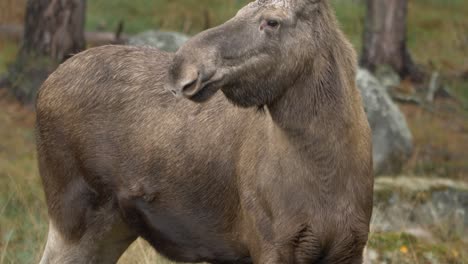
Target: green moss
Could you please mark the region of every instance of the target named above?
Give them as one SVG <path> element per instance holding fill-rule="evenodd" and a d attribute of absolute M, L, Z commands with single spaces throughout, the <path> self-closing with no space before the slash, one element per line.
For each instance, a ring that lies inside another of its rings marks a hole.
<path fill-rule="evenodd" d="M 0 76 L 7 72 L 7 65 L 13 62 L 17 53 L 18 49 L 18 44 L 15 43 L 11 41 L 4 41 L 0 40 Z"/>
<path fill-rule="evenodd" d="M 407 246 L 415 243 L 417 239 L 412 236 L 404 233 L 375 233 L 371 235 L 368 243 L 369 247 L 383 251 L 392 251 L 399 250 L 403 246 Z"/>
<path fill-rule="evenodd" d="M 0 120 L 0 214 L 0 251 L 3 258 L 0 263 L 37 263 L 40 251 L 45 242 L 47 227 L 47 216 L 42 189 L 37 170 L 34 140 L 31 136 L 33 132 L 29 121 L 26 127 L 20 124 L 26 119 L 30 119 L 29 114 L 18 110 L 17 105 L 6 105 L 1 99 Z"/>
<path fill-rule="evenodd" d="M 38 90 L 48 76 L 58 65 L 58 63 L 49 57 L 36 55 L 31 54 L 31 55 L 18 58 L 15 62 L 9 65 L 8 74 L 9 90 L 23 103 L 30 105 L 34 103 L 36 96 Z"/>
<path fill-rule="evenodd" d="M 454 240 L 449 242 L 425 241 L 405 233 L 372 233 L 368 243 L 369 248 L 377 251 L 381 258 L 386 258 L 394 263 L 428 263 L 431 259 L 437 259 L 441 263 L 447 263 L 460 264 L 468 262 L 468 256 L 465 249 L 468 245 L 460 240 Z"/>
<path fill-rule="evenodd" d="M 88 13 L 87 26 L 88 30 L 115 30 L 119 21 L 124 21 L 125 25 L 125 32 L 130 33 L 135 33 L 150 29 L 158 29 L 179 31 L 192 34 L 196 33 L 204 29 L 207 23 L 211 26 L 215 26 L 223 22 L 234 15 L 241 6 L 245 5 L 249 1 L 245 0 L 204 0 L 202 5 L 199 0 L 174 1 L 168 0 L 138 0 L 134 1 L 118 0 L 95 0 L 88 3 Z"/>

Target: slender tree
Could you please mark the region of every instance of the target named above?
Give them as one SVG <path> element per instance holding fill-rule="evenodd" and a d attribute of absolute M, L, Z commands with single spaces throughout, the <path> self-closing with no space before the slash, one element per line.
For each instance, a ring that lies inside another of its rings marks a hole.
<path fill-rule="evenodd" d="M 26 7 L 25 24 L 25 28 L 23 42 L 15 63 L 10 68 L 8 79 L 9 86 L 15 95 L 24 103 L 30 103 L 34 101 L 37 90 L 50 73 L 57 65 L 65 60 L 69 57 L 85 48 L 84 26 L 85 20 L 85 10 L 86 4 L 85 0 L 28 0 Z"/>
<path fill-rule="evenodd" d="M 420 75 L 413 61 L 407 48 L 407 24 L 408 0 L 366 0 L 367 10 L 367 14 L 365 27 L 363 51 L 360 63 L 363 67 L 373 71 L 380 65 L 389 65 L 404 78 L 409 76 L 418 79 Z"/>

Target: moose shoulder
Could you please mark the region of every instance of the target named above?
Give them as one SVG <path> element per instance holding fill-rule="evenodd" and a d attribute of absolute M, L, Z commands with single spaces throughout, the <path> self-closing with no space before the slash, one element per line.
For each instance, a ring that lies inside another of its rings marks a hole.
<path fill-rule="evenodd" d="M 298 263 L 362 263 L 362 250 L 366 244 L 372 208 L 372 192 L 373 180 L 370 131 L 355 83 L 356 60 L 354 51 L 339 29 L 329 3 L 325 0 L 258 0 L 241 9 L 235 17 L 224 24 L 196 35 L 176 53 L 165 53 L 153 48 L 110 46 L 91 49 L 72 57 L 53 73 L 40 90 L 37 103 L 37 137 L 39 165 L 50 216 L 48 240 L 41 263 L 114 263 L 137 237 L 145 238 L 157 251 L 175 261 L 222 263 Z"/>

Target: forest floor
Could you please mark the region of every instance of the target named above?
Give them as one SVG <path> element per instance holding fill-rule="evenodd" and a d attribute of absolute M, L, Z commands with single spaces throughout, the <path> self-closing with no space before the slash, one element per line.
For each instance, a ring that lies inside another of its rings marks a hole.
<path fill-rule="evenodd" d="M 429 72 L 437 71 L 442 74 L 444 83 L 455 97 L 450 99 L 439 99 L 427 109 L 414 105 L 399 105 L 406 117 L 414 138 L 415 148 L 413 156 L 404 169 L 404 174 L 427 177 L 440 177 L 468 181 L 468 16 L 468 0 L 416 0 L 410 1 L 409 22 L 409 46 L 416 62 Z M 47 214 L 39 176 L 37 171 L 34 138 L 34 112 L 18 104 L 4 89 L 0 88 L 0 263 L 37 263 L 45 242 L 47 227 Z M 234 14 L 247 0 L 231 0 L 227 1 L 205 0 L 207 5 L 201 5 L 199 0 L 172 1 L 168 0 L 94 0 L 88 2 L 87 30 L 113 31 L 121 20 L 125 22 L 126 32 L 132 34 L 151 28 L 180 31 L 191 34 L 220 23 Z M 404 233 L 371 233 L 369 248 L 388 254 L 389 263 L 467 263 L 466 241 L 451 240 L 425 241 Z M 333 0 L 343 28 L 358 50 L 361 46 L 362 26 L 365 12 L 361 1 Z M 119 263 L 166 263 L 142 240 L 137 240 Z M 24 0 L 5 0 L 0 3 L 0 23 L 20 23 Z M 18 49 L 18 43 L 0 40 L 0 75 L 6 71 L 6 65 L 13 60 Z M 12 1 L 17 9 L 3 13 L 2 4 Z"/>

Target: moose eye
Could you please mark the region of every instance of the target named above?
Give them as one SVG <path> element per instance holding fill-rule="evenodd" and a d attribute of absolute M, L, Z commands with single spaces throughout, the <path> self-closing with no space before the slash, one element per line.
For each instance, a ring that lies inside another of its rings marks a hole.
<path fill-rule="evenodd" d="M 268 20 L 267 23 L 268 26 L 274 28 L 278 26 L 279 24 L 280 23 L 276 20 Z"/>

